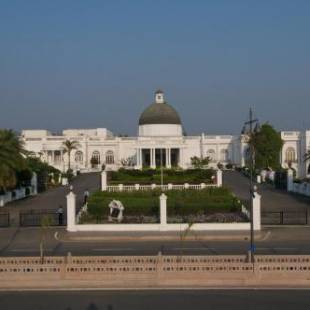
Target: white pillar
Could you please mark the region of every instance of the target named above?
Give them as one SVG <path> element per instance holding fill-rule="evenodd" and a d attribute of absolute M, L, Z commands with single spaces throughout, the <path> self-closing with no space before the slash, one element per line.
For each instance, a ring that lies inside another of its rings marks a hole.
<path fill-rule="evenodd" d="M 102 191 L 106 191 L 107 189 L 107 174 L 105 170 L 104 169 L 101 173 L 101 189 Z"/>
<path fill-rule="evenodd" d="M 254 192 L 254 198 L 252 198 L 253 202 L 253 229 L 256 230 L 261 230 L 261 195 L 260 195 L 256 192 Z"/>
<path fill-rule="evenodd" d="M 166 148 L 166 168 L 171 168 L 170 153 L 170 148 Z"/>
<path fill-rule="evenodd" d="M 76 228 L 76 196 L 71 190 L 70 193 L 66 196 L 67 200 L 67 231 L 72 232 L 77 231 Z"/>
<path fill-rule="evenodd" d="M 32 193 L 34 195 L 38 194 L 37 193 L 37 175 L 34 171 L 32 177 L 31 181 Z"/>
<path fill-rule="evenodd" d="M 294 190 L 293 185 L 293 171 L 292 169 L 288 169 L 287 174 L 287 191 L 290 192 Z"/>
<path fill-rule="evenodd" d="M 143 161 L 142 150 L 143 149 L 139 148 L 139 169 L 142 169 L 143 167 Z"/>
<path fill-rule="evenodd" d="M 221 187 L 222 185 L 222 171 L 223 170 L 219 169 L 218 168 L 216 177 L 217 181 L 217 187 Z"/>
<path fill-rule="evenodd" d="M 152 169 L 156 169 L 155 156 L 155 150 L 156 149 L 152 148 L 150 150 L 150 159 L 151 167 Z"/>
<path fill-rule="evenodd" d="M 163 192 L 159 198 L 160 202 L 160 225 L 163 226 L 167 225 L 167 197 Z"/>

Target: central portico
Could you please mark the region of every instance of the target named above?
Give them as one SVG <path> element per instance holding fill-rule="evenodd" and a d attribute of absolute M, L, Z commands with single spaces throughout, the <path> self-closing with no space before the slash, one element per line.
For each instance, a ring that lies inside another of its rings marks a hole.
<path fill-rule="evenodd" d="M 183 132 L 181 120 L 176 110 L 165 101 L 164 94 L 160 89 L 155 92 L 155 101 L 143 111 L 139 119 L 138 142 L 141 146 L 137 150 L 137 167 L 140 169 L 146 167 L 154 169 L 162 166 L 168 168 L 179 166 L 182 166 L 182 149 L 179 145 L 183 143 Z M 171 139 L 175 139 L 175 143 L 171 144 Z"/>

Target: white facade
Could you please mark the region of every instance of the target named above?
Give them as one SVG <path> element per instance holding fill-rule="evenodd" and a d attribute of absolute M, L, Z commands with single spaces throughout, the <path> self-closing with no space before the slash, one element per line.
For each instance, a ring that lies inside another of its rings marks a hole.
<path fill-rule="evenodd" d="M 281 132 L 281 137 L 284 143 L 281 154 L 281 163 L 282 167 L 286 168 L 291 167 L 295 169 L 299 178 L 304 178 L 310 176 L 310 164 L 309 160 L 305 161 L 305 155 L 310 148 L 310 131 L 306 130 L 305 132 L 295 131 L 285 131 Z"/>
<path fill-rule="evenodd" d="M 170 106 L 165 104 L 164 95 L 160 90 L 155 93 L 155 102 L 150 107 L 156 108 L 156 117 L 152 117 L 152 109 L 147 116 L 149 121 L 139 122 L 138 137 L 116 137 L 108 130 L 104 128 L 90 129 L 68 129 L 59 134 L 53 134 L 46 130 L 22 130 L 22 137 L 26 149 L 33 152 L 43 160 L 61 171 L 68 170 L 68 153 L 64 154 L 63 145 L 64 140 L 78 141 L 79 145 L 78 149 L 72 151 L 70 160 L 72 170 L 89 171 L 95 168 L 100 168 L 103 163 L 108 169 L 115 170 L 125 166 L 140 169 L 144 167 L 157 168 L 162 164 L 166 167 L 178 166 L 184 169 L 191 168 L 191 157 L 196 156 L 201 158 L 206 157 L 211 158 L 210 167 L 216 168 L 219 162 L 224 165 L 230 163 L 241 167 L 245 165 L 245 160 L 247 147 L 247 137 L 243 135 L 238 136 L 226 135 L 211 135 L 203 133 L 198 136 L 183 136 L 183 128 L 176 111 Z M 310 130 L 304 133 L 298 132 L 282 132 L 281 134 L 284 144 L 281 156 L 281 165 L 286 168 L 290 163 L 297 171 L 299 176 L 309 176 L 309 163 L 303 160 L 304 155 L 310 147 Z M 169 120 L 157 107 L 163 107 L 173 114 Z M 96 158 L 98 163 L 95 167 L 91 163 L 91 158 Z"/>

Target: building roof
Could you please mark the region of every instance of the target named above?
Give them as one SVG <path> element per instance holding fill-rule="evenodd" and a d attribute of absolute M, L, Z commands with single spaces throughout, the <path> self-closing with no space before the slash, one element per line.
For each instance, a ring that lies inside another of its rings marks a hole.
<path fill-rule="evenodd" d="M 181 125 L 181 120 L 177 112 L 173 107 L 166 103 L 153 103 L 144 110 L 139 119 L 139 125 L 154 124 L 177 124 Z"/>

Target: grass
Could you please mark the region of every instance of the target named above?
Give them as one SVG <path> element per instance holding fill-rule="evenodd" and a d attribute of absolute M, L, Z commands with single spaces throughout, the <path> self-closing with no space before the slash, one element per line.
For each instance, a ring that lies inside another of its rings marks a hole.
<path fill-rule="evenodd" d="M 134 184 L 161 184 L 161 174 L 160 169 L 134 170 L 121 169 L 118 171 L 108 172 L 108 182 L 110 185 L 121 184 L 129 185 Z M 207 183 L 212 183 L 212 177 L 216 173 L 211 169 L 193 169 L 185 170 L 165 169 L 163 172 L 163 176 L 164 184 L 172 183 L 173 184 L 182 184 L 187 183 L 194 184 Z"/>
<path fill-rule="evenodd" d="M 167 210 L 168 216 L 179 215 L 183 216 L 187 215 L 208 214 L 219 212 L 231 212 L 240 211 L 241 207 L 240 204 L 230 191 L 226 188 L 207 188 L 203 190 L 184 190 L 182 191 L 172 190 L 165 193 L 168 197 L 167 204 Z M 96 217 L 98 219 L 108 215 L 109 211 L 108 205 L 113 199 L 121 201 L 125 208 L 124 215 L 150 216 L 159 215 L 159 197 L 161 192 L 157 190 L 153 191 L 114 192 L 96 192 L 89 197 L 88 208 L 89 215 Z"/>

